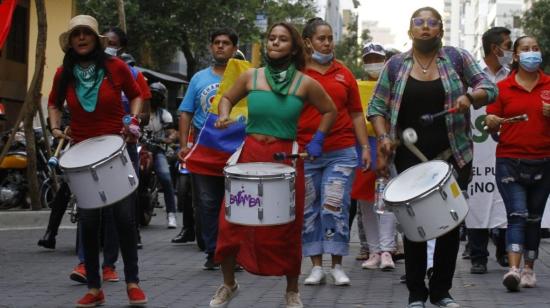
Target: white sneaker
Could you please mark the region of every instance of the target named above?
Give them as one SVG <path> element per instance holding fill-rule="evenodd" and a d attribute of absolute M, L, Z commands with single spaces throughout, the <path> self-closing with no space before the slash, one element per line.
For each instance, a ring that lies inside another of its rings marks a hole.
<path fill-rule="evenodd" d="M 512 292 L 516 292 L 520 290 L 520 272 L 518 268 L 513 267 L 509 269 L 509 271 L 503 276 L 503 280 L 502 282 L 505 287 L 510 291 Z"/>
<path fill-rule="evenodd" d="M 331 269 L 331 274 L 334 280 L 334 284 L 338 286 L 350 285 L 350 280 L 349 278 L 344 271 L 341 265 L 337 263 L 333 269 Z"/>
<path fill-rule="evenodd" d="M 167 216 L 167 228 L 169 229 L 173 229 L 177 228 L 177 224 L 176 215 L 175 213 L 168 213 Z"/>
<path fill-rule="evenodd" d="M 304 284 L 307 285 L 318 285 L 325 282 L 325 274 L 321 266 L 313 266 L 311 272 L 308 277 L 304 280 Z"/>
<path fill-rule="evenodd" d="M 290 291 L 288 292 L 287 292 L 285 296 L 286 304 L 286 308 L 303 308 L 303 304 L 300 297 L 300 294 L 296 292 Z"/>
<path fill-rule="evenodd" d="M 221 307 L 226 307 L 234 296 L 237 294 L 239 287 L 238 283 L 236 281 L 235 284 L 231 289 L 228 285 L 223 284 L 218 288 L 215 294 L 209 304 L 210 307 L 220 308 Z"/>
<path fill-rule="evenodd" d="M 381 257 L 379 253 L 373 253 L 368 257 L 370 258 L 361 264 L 362 268 L 367 269 L 378 269 L 380 265 L 381 259 Z"/>
<path fill-rule="evenodd" d="M 395 269 L 395 265 L 393 261 L 392 255 L 388 252 L 383 252 L 381 255 L 381 259 L 380 266 L 379 266 L 382 271 L 391 271 Z"/>
<path fill-rule="evenodd" d="M 537 281 L 536 276 L 533 270 L 529 268 L 523 268 L 525 269 L 521 272 L 520 287 L 527 288 L 532 288 L 536 287 L 536 283 Z"/>

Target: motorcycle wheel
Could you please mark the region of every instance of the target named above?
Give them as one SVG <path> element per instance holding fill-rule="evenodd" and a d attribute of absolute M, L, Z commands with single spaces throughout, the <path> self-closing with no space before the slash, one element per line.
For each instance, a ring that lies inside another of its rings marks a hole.
<path fill-rule="evenodd" d="M 142 226 L 147 226 L 150 224 L 153 214 L 152 216 L 152 211 L 151 209 L 155 206 L 151 203 L 153 202 L 153 198 L 151 193 L 149 192 L 141 192 L 138 196 L 139 199 L 138 202 L 139 215 L 138 213 L 139 224 Z"/>
<path fill-rule="evenodd" d="M 50 178 L 48 178 L 42 182 L 40 189 L 40 199 L 41 207 L 44 208 L 51 208 L 51 206 L 55 197 L 56 192 L 53 188 L 52 182 Z"/>

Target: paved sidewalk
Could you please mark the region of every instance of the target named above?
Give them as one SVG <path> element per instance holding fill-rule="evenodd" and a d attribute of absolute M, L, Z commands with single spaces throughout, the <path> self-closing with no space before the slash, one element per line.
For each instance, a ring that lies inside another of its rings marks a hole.
<path fill-rule="evenodd" d="M 69 273 L 78 261 L 74 253 L 75 229 L 63 228 L 57 239 L 57 249 L 52 251 L 37 246 L 36 242 L 43 233 L 43 229 L 8 230 L 0 228 L 0 307 L 73 307 L 76 300 L 86 293 L 86 287 L 68 280 Z M 203 271 L 204 256 L 194 244 L 174 246 L 169 241 L 179 230 L 166 230 L 163 210 L 157 209 L 158 216 L 154 218 L 152 225 L 142 230 L 144 249 L 139 251 L 141 284 L 149 298 L 149 307 L 207 307 L 211 296 L 221 282 L 221 273 L 217 271 Z M 360 263 L 353 258 L 358 250 L 358 241 L 352 241 L 351 256 L 344 259 L 345 267 L 352 281 L 352 285 L 348 287 L 335 287 L 329 279 L 323 286 L 300 286 L 303 301 L 306 307 L 405 307 L 408 293 L 404 284 L 399 283 L 399 278 L 404 272 L 404 264 L 399 262 L 394 272 L 385 272 L 360 269 Z M 452 295 L 464 307 L 486 308 L 499 307 L 550 307 L 550 240 L 543 240 L 539 261 L 536 268 L 539 284 L 537 288 L 523 290 L 519 293 L 507 293 L 500 282 L 505 269 L 498 266 L 492 256 L 489 262 L 489 273 L 485 275 L 473 275 L 469 273 L 469 260 L 458 260 Z M 283 292 L 286 284 L 282 277 L 260 277 L 243 272 L 236 275 L 242 290 L 228 307 L 284 307 Z M 105 284 L 106 307 L 124 307 L 128 304 L 123 281 Z M 307 273 L 311 267 L 309 260 L 304 260 L 302 272 Z M 121 276 L 123 267 L 121 259 L 118 263 L 118 269 Z M 328 271 L 330 266 L 327 259 L 324 268 Z"/>

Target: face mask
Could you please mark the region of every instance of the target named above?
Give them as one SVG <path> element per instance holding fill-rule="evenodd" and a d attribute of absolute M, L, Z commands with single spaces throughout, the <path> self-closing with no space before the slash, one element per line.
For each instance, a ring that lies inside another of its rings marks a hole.
<path fill-rule="evenodd" d="M 105 53 L 110 55 L 113 56 L 117 56 L 119 49 L 119 48 L 110 47 L 106 47 L 105 49 Z"/>
<path fill-rule="evenodd" d="M 541 52 L 537 51 L 529 51 L 527 52 L 521 52 L 519 55 L 519 63 L 522 68 L 529 72 L 534 72 L 538 70 L 540 65 L 542 61 L 542 57 Z"/>
<path fill-rule="evenodd" d="M 267 64 L 273 68 L 280 69 L 286 69 L 290 64 L 292 60 L 292 54 L 287 54 L 289 55 L 279 58 L 275 59 L 271 58 L 267 55 L 267 50 L 264 56 L 264 60 Z"/>
<path fill-rule="evenodd" d="M 513 53 L 512 51 L 504 50 L 501 49 L 503 53 L 503 56 L 496 56 L 498 57 L 498 61 L 501 66 L 506 68 L 510 68 L 509 67 L 513 59 Z"/>
<path fill-rule="evenodd" d="M 218 59 L 214 58 L 214 65 L 217 66 L 226 66 L 229 60 L 230 59 Z"/>
<path fill-rule="evenodd" d="M 435 50 L 441 46 L 441 38 L 438 36 L 426 40 L 424 39 L 413 38 L 413 46 L 419 51 L 423 53 L 427 53 L 431 52 Z"/>
<path fill-rule="evenodd" d="M 333 53 L 325 54 L 314 50 L 314 51 L 311 57 L 316 62 L 320 64 L 326 64 L 333 60 L 334 56 L 334 54 Z"/>
<path fill-rule="evenodd" d="M 371 78 L 378 79 L 380 73 L 384 66 L 384 62 L 380 62 L 378 63 L 374 63 L 366 64 L 365 63 L 364 68 L 367 73 Z"/>

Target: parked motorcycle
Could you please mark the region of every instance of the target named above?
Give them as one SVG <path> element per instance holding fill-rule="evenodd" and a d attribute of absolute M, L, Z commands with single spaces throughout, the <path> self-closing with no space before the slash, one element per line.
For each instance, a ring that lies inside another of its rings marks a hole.
<path fill-rule="evenodd" d="M 155 214 L 153 209 L 160 206 L 159 197 L 159 189 L 160 185 L 154 171 L 154 152 L 157 150 L 162 149 L 163 144 L 153 138 L 152 132 L 145 130 L 140 140 L 140 144 L 138 145 L 139 161 L 139 175 L 138 198 L 138 221 L 141 226 L 148 226 L 152 218 Z"/>
<path fill-rule="evenodd" d="M 30 198 L 28 198 L 28 184 L 26 172 L 27 164 L 27 156 L 25 135 L 22 131 L 18 131 L 15 136 L 13 143 L 9 147 L 7 154 L 0 164 L 0 209 L 7 209 L 19 206 L 26 207 L 30 205 Z M 41 128 L 35 128 L 34 131 L 36 143 L 37 163 L 37 175 L 40 185 L 40 197 L 42 207 L 48 207 L 54 197 L 53 187 L 49 178 L 52 172 L 47 163 L 48 159 L 46 154 L 45 145 L 46 140 Z M 0 138 L 0 149 L 7 142 L 11 131 L 3 132 Z"/>

